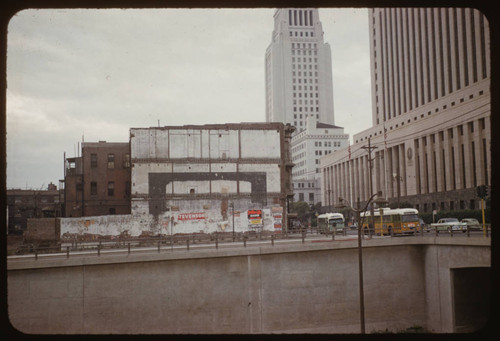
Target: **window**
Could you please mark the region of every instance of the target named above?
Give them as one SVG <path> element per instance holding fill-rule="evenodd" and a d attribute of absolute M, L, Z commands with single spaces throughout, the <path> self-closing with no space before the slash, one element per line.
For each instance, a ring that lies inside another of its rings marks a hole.
<path fill-rule="evenodd" d="M 97 154 L 93 153 L 90 155 L 91 161 L 91 168 L 96 168 L 97 166 Z"/>
<path fill-rule="evenodd" d="M 114 182 L 110 181 L 112 182 L 108 182 L 108 196 L 114 196 L 114 192 L 115 186 Z"/>
<path fill-rule="evenodd" d="M 115 160 L 114 156 L 116 155 L 112 154 L 108 154 L 108 169 L 114 169 L 114 158 Z"/>
<path fill-rule="evenodd" d="M 90 194 L 93 195 L 97 195 L 97 182 L 91 182 L 90 187 Z"/>
<path fill-rule="evenodd" d="M 127 153 L 123 155 L 123 168 L 130 168 L 131 166 L 130 159 L 130 155 L 131 154 Z"/>

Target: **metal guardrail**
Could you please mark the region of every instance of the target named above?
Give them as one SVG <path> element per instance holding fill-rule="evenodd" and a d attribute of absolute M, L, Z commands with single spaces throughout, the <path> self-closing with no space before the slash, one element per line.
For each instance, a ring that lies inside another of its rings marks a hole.
<path fill-rule="evenodd" d="M 66 255 L 67 259 L 72 254 L 87 252 L 101 256 L 101 251 L 105 250 L 109 251 L 114 250 L 126 250 L 127 254 L 146 248 L 150 249 L 156 247 L 158 253 L 168 248 L 172 251 L 178 249 L 190 251 L 194 246 L 200 246 L 218 249 L 222 245 L 231 243 L 247 247 L 248 242 L 260 242 L 254 245 L 262 245 L 262 241 L 268 241 L 273 247 L 278 240 L 301 241 L 303 244 L 308 236 L 320 235 L 317 230 L 303 230 L 298 233 L 273 233 L 266 231 L 262 232 L 238 233 L 232 234 L 231 232 L 208 234 L 192 234 L 169 236 L 159 235 L 161 236 L 146 238 L 131 238 L 112 241 L 108 240 L 99 240 L 91 242 L 87 241 L 63 241 L 59 244 L 50 246 L 42 247 L 35 245 L 24 245 L 18 248 L 15 255 L 33 255 L 36 261 L 40 255 L 46 254 L 57 255 Z M 466 233 L 466 237 L 477 236 L 489 237 L 491 234 L 491 225 L 487 224 L 485 230 L 447 231 L 435 231 L 429 228 L 412 234 L 415 237 L 427 235 L 432 233 L 436 236 L 453 236 L 459 233 Z M 356 233 L 350 235 L 357 237 L 357 230 L 346 227 L 341 232 L 335 230 L 325 234 L 326 237 L 331 236 L 331 240 L 336 240 L 338 236 L 347 236 L 349 231 Z M 371 238 L 375 234 L 369 229 L 367 238 Z M 399 236 L 391 231 L 391 237 Z M 366 238 L 365 233 L 362 238 Z"/>

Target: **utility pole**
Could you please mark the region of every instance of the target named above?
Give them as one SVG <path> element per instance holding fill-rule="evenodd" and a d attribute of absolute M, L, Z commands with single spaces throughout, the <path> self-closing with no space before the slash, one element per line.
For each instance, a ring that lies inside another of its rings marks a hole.
<path fill-rule="evenodd" d="M 372 176 L 373 162 L 375 158 L 372 158 L 372 150 L 376 149 L 378 147 L 375 147 L 371 146 L 371 138 L 368 138 L 368 146 L 363 146 L 360 148 L 367 150 L 369 157 L 368 155 L 369 167 L 369 182 L 370 196 L 373 195 L 373 183 Z M 373 202 L 370 211 L 372 226 L 375 227 Z"/>

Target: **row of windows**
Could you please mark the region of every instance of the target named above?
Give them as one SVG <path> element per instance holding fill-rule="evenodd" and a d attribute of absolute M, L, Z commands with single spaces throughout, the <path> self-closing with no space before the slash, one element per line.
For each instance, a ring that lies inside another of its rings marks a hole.
<path fill-rule="evenodd" d="M 298 107 L 294 106 L 293 109 L 294 112 L 297 112 L 297 107 L 299 112 L 302 112 L 304 108 L 304 112 L 306 112 L 307 111 L 307 107 Z M 311 107 L 310 108 L 309 112 L 311 113 L 315 111 L 316 112 L 319 112 L 319 107 L 315 107 L 317 109 L 315 110 L 314 111 L 314 107 Z M 294 118 L 296 118 L 296 114 L 294 114 Z M 317 114 L 317 118 L 319 118 L 319 114 Z M 300 115 L 302 115 L 301 113 Z"/>
<path fill-rule="evenodd" d="M 311 10 L 288 10 L 289 24 L 291 26 L 313 26 L 313 11 Z"/>
<path fill-rule="evenodd" d="M 300 182 L 301 183 L 297 183 L 295 184 L 294 182 L 294 188 L 295 186 L 296 184 L 297 186 L 297 188 L 302 188 L 306 188 L 306 187 L 305 187 L 306 183 Z M 315 188 L 315 183 L 313 182 L 308 182 L 307 185 L 307 188 L 311 188 Z"/>
<path fill-rule="evenodd" d="M 318 87 L 317 85 L 313 87 L 314 86 L 310 85 L 308 90 L 308 86 L 304 86 L 303 90 L 305 91 L 310 90 L 308 91 L 313 91 L 313 89 L 316 91 L 318 91 Z M 296 86 L 295 84 L 293 87 L 293 91 L 300 90 L 298 91 L 302 91 L 302 85 Z"/>
<path fill-rule="evenodd" d="M 107 184 L 107 196 L 111 197 L 115 195 L 115 182 L 113 181 L 108 181 Z M 90 195 L 94 196 L 98 195 L 98 183 L 94 181 L 93 181 L 91 182 L 90 183 Z M 130 182 L 127 181 L 125 185 L 125 196 L 130 197 L 131 190 L 130 189 Z M 77 183 L 76 186 L 76 190 L 81 192 L 82 188 L 82 183 Z"/>
<path fill-rule="evenodd" d="M 308 77 L 307 76 L 307 71 L 304 71 L 303 74 L 304 72 L 303 76 L 302 74 L 302 71 L 297 71 L 299 72 L 293 71 L 292 74 L 293 77 L 297 76 L 301 77 L 302 76 Z M 314 77 L 318 77 L 318 73 L 316 70 L 314 73 Z M 313 75 L 312 71 L 309 71 L 309 77 L 312 77 Z"/>
<path fill-rule="evenodd" d="M 297 102 L 300 105 L 304 104 L 305 105 L 312 105 L 316 104 L 316 106 L 319 105 L 319 101 L 318 99 L 314 100 L 313 99 L 309 100 L 305 100 L 299 99 L 300 100 L 294 99 L 293 100 L 293 105 L 297 105 Z"/>
<path fill-rule="evenodd" d="M 319 155 L 319 156 L 331 154 L 332 152 L 332 150 L 316 150 L 315 153 L 315 155 Z M 316 162 L 317 165 L 320 162 Z M 324 155 L 323 153 L 324 151 Z"/>
<path fill-rule="evenodd" d="M 341 142 L 339 141 L 315 141 L 315 147 L 341 147 Z M 292 148 L 292 153 L 294 153 L 298 152 L 298 151 L 306 148 L 306 144 L 305 143 L 301 143 L 301 144 Z M 300 156 L 305 156 L 305 152 L 300 154 L 298 155 Z M 328 132 L 326 129 L 325 134 L 328 134 Z"/>
<path fill-rule="evenodd" d="M 108 153 L 107 156 L 107 168 L 110 169 L 114 169 L 115 167 L 115 154 L 113 153 Z M 98 166 L 98 154 L 94 153 L 90 153 L 90 164 L 91 168 L 97 168 Z M 123 155 L 123 168 L 130 168 L 130 153 L 129 155 L 128 153 Z"/>
<path fill-rule="evenodd" d="M 298 48 L 297 49 L 303 48 L 304 49 L 306 48 L 306 44 L 308 45 L 307 48 L 311 49 L 312 48 L 316 49 L 317 45 L 316 43 L 297 43 L 298 44 L 292 43 L 292 49 Z"/>
<path fill-rule="evenodd" d="M 300 49 L 299 51 L 298 49 L 296 50 L 292 50 L 292 55 L 308 55 L 310 56 L 314 54 L 316 57 L 317 55 L 317 50 L 305 50 L 302 54 Z M 317 61 L 316 59 L 315 57 L 315 61 Z"/>
<path fill-rule="evenodd" d="M 309 32 L 307 31 L 289 31 L 289 35 L 292 36 L 299 37 L 297 36 L 304 37 L 314 37 L 314 31 Z"/>
<path fill-rule="evenodd" d="M 322 141 L 316 141 L 315 143 L 315 147 L 322 147 L 324 145 L 326 147 L 332 147 L 332 142 L 333 142 L 333 147 L 340 147 L 342 142 L 338 141 L 325 141 L 323 145 Z"/>
<path fill-rule="evenodd" d="M 59 201 L 59 195 L 51 196 L 40 196 L 36 194 L 33 194 L 33 196 L 25 196 L 25 195 L 17 197 L 14 197 L 14 199 L 8 198 L 9 200 L 8 199 L 9 204 L 13 204 L 11 203 L 14 202 L 14 204 L 18 204 L 27 203 L 34 204 L 35 202 L 48 203 L 58 203 Z"/>
<path fill-rule="evenodd" d="M 299 83 L 299 85 L 302 81 L 303 79 L 304 84 L 308 83 L 308 78 L 300 79 L 302 78 L 295 79 L 297 78 L 293 78 L 292 81 L 295 85 L 295 83 Z M 314 83 L 318 84 L 318 79 L 316 78 L 314 79 L 309 79 L 309 83 Z"/>
<path fill-rule="evenodd" d="M 297 119 L 298 117 L 296 116 L 299 116 L 299 120 L 300 119 L 302 120 L 303 118 L 314 117 L 315 115 L 311 113 L 312 114 L 309 114 L 305 113 L 307 114 L 302 115 L 304 114 L 298 114 L 300 115 L 294 114 L 294 119 Z M 319 114 L 316 114 L 316 118 L 319 119 Z M 311 109 L 312 111 L 312 108 Z"/>
<path fill-rule="evenodd" d="M 304 57 L 302 61 L 302 59 L 301 57 L 295 58 L 296 57 L 292 57 L 292 63 L 295 63 L 296 61 L 296 59 L 298 63 L 303 62 L 305 63 L 309 61 L 311 64 L 313 61 L 313 60 L 310 56 L 309 58 Z M 314 64 L 315 63 L 317 63 L 317 58 L 314 58 Z M 306 69 L 306 65 L 304 63 L 304 69 Z M 296 64 L 299 65 L 301 64 Z"/>

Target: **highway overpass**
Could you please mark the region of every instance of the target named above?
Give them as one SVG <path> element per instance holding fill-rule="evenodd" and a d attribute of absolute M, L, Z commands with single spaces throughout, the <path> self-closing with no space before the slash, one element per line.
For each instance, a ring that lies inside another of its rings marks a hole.
<path fill-rule="evenodd" d="M 311 240 L 304 242 L 265 244 L 252 247 L 233 245 L 218 248 L 165 251 L 122 252 L 97 255 L 93 253 L 76 256 L 9 258 L 7 262 L 8 314 L 13 327 L 24 333 L 49 334 L 162 334 L 289 333 L 360 333 L 359 275 L 357 241 L 351 238 L 343 240 Z M 366 332 L 390 331 L 395 332 L 417 327 L 432 333 L 445 333 L 477 330 L 489 319 L 491 239 L 480 236 L 468 238 L 421 236 L 422 237 L 376 238 L 363 240 L 364 301 Z"/>

